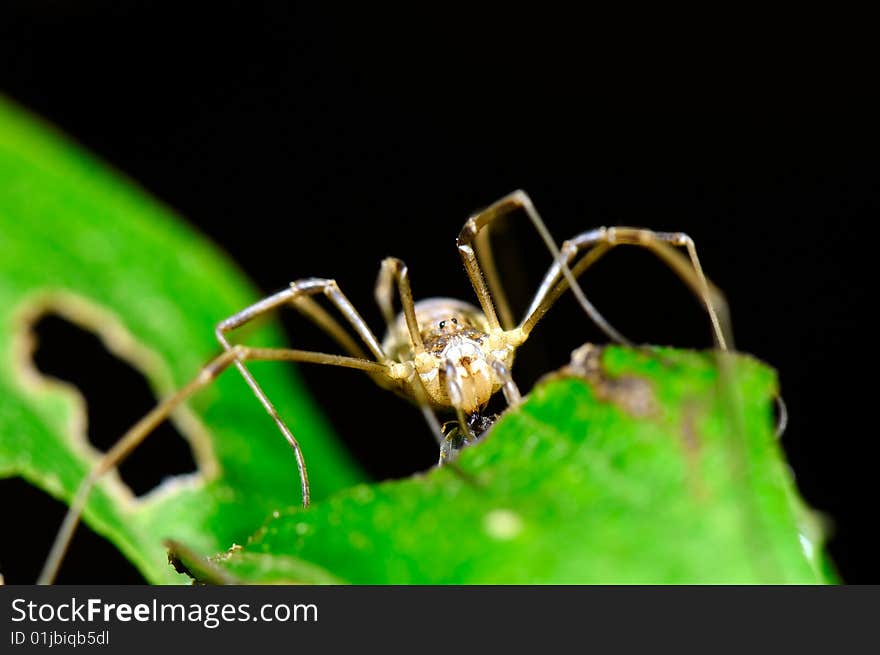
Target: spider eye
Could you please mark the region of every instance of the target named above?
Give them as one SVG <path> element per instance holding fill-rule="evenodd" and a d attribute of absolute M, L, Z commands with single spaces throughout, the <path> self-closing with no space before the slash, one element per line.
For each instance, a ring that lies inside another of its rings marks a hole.
<path fill-rule="evenodd" d="M 446 321 L 441 321 L 439 324 L 439 328 L 442 329 L 444 329 L 446 324 Z"/>
<path fill-rule="evenodd" d="M 458 324 L 457 318 L 452 318 L 452 323 L 456 325 Z"/>

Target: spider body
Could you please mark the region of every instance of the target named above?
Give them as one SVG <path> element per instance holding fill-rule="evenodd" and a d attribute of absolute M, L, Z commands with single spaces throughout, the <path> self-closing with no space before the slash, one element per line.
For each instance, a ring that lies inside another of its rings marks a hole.
<path fill-rule="evenodd" d="M 388 355 L 399 362 L 411 362 L 420 379 L 428 402 L 433 409 L 452 411 L 458 406 L 468 417 L 483 409 L 495 393 L 502 389 L 505 383 L 498 371 L 512 369 L 516 346 L 503 330 L 492 332 L 487 318 L 479 309 L 465 302 L 449 298 L 430 298 L 414 303 L 414 310 L 424 350 L 416 354 L 407 329 L 405 312 L 400 312 L 381 344 Z M 398 387 L 404 396 L 416 403 L 420 402 L 411 383 Z"/>

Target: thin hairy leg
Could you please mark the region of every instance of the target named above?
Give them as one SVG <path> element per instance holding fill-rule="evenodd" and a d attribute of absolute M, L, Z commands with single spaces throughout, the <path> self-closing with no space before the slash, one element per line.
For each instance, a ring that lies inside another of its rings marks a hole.
<path fill-rule="evenodd" d="M 397 329 L 393 304 L 393 294 L 396 287 L 406 322 L 413 359 L 425 351 L 425 349 L 415 311 L 415 305 L 410 284 L 407 265 L 401 260 L 393 257 L 383 259 L 375 287 L 375 297 L 389 331 Z"/>
<path fill-rule="evenodd" d="M 447 360 L 444 368 L 446 389 L 451 404 L 455 412 L 461 434 L 466 442 L 473 438 L 463 407 L 464 402 L 458 370 L 452 360 Z M 455 453 L 453 441 L 450 437 L 444 437 L 441 444 L 439 465 L 453 460 Z"/>
<path fill-rule="evenodd" d="M 693 240 L 684 233 L 657 232 L 636 228 L 615 227 L 598 229 L 585 232 L 565 242 L 562 247 L 561 258 L 551 265 L 531 305 L 519 327 L 527 336 L 538 322 L 566 289 L 568 282 L 564 270 L 569 269 L 574 276 L 578 276 L 612 248 L 621 245 L 631 245 L 647 249 L 667 265 L 692 291 L 703 303 L 710 318 L 715 342 L 719 349 L 726 350 L 732 347 L 732 328 L 730 323 L 728 305 L 722 293 L 706 277 L 701 266 Z M 683 247 L 687 250 L 688 259 L 681 255 L 673 246 Z M 585 251 L 584 256 L 571 267 L 576 257 Z"/>
<path fill-rule="evenodd" d="M 512 329 L 515 325 L 515 319 L 495 261 L 494 252 L 491 241 L 492 223 L 488 222 L 482 229 L 477 231 L 473 239 L 473 248 L 492 297 L 502 328 L 506 330 Z"/>
<path fill-rule="evenodd" d="M 517 210 L 524 211 L 547 247 L 583 309 L 611 340 L 629 345 L 629 341 L 610 325 L 586 297 L 563 258 L 547 228 L 528 195 L 521 189 L 502 198 L 468 219 L 462 229 L 457 241 L 459 251 L 477 297 L 492 330 L 497 330 L 501 327 L 490 290 L 474 251 L 474 243 L 479 232 L 496 220 Z M 501 286 L 496 274 L 494 285 Z"/>
<path fill-rule="evenodd" d="M 222 353 L 203 367 L 197 376 L 159 404 L 126 432 L 118 442 L 97 461 L 79 486 L 69 506 L 38 580 L 38 584 L 51 584 L 55 578 L 93 488 L 108 471 L 116 467 L 189 397 L 210 384 L 233 363 L 240 360 L 290 361 L 318 363 L 358 369 L 377 374 L 388 374 L 387 369 L 384 365 L 365 359 L 305 351 L 264 348 L 253 349 L 238 345 Z M 304 489 L 307 495 L 307 476 L 303 463 Z M 304 501 L 309 497 L 305 494 Z"/>
<path fill-rule="evenodd" d="M 396 289 L 406 322 L 410 347 L 410 355 L 414 361 L 424 353 L 425 349 L 415 311 L 415 305 L 411 289 L 407 267 L 402 260 L 389 256 L 382 263 L 375 287 L 375 296 L 390 334 L 398 329 L 394 307 L 394 294 Z M 445 461 L 444 452 L 447 442 L 440 423 L 428 399 L 428 395 L 418 371 L 417 361 L 412 368 L 408 382 L 413 397 L 441 450 L 440 462 Z M 395 334 L 397 340 L 403 341 L 401 334 Z"/>
<path fill-rule="evenodd" d="M 290 287 L 268 297 L 223 321 L 216 327 L 215 336 L 226 351 L 234 350 L 226 335 L 227 333 L 282 305 L 293 302 L 299 297 L 323 293 L 349 322 L 378 361 L 385 363 L 386 358 L 377 340 L 353 306 L 339 289 L 334 280 L 308 278 L 291 283 Z M 234 364 L 252 391 L 276 425 L 294 452 L 302 489 L 303 506 L 307 507 L 309 503 L 309 490 L 304 458 L 299 443 L 264 391 L 241 359 L 235 359 Z"/>

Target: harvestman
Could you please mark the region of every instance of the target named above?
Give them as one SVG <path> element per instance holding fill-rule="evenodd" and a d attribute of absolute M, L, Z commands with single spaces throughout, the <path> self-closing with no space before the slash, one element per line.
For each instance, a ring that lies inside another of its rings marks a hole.
<path fill-rule="evenodd" d="M 467 219 L 456 244 L 481 307 L 457 300 L 438 297 L 414 302 L 406 265 L 397 258 L 386 258 L 382 263 L 374 294 L 386 322 L 387 334 L 381 343 L 333 279 L 304 278 L 217 324 L 215 334 L 224 351 L 202 368 L 197 376 L 142 418 L 98 461 L 77 489 L 40 576 L 41 585 L 53 582 L 93 486 L 142 442 L 180 404 L 234 364 L 293 449 L 300 479 L 303 507 L 309 505 L 309 486 L 304 456 L 296 439 L 245 364 L 249 361 L 290 361 L 323 364 L 363 370 L 382 387 L 406 397 L 421 409 L 440 445 L 440 464 L 453 458 L 457 446 L 450 432 L 444 432 L 434 412 L 453 411 L 457 424 L 457 439 L 466 444 L 479 436 L 471 429 L 493 395 L 501 390 L 509 406 L 520 402 L 521 395 L 510 373 L 516 350 L 526 341 L 541 318 L 569 286 L 587 315 L 614 341 L 629 344 L 589 302 L 575 279 L 615 245 L 633 245 L 649 249 L 676 273 L 703 302 L 711 320 L 716 346 L 723 351 L 732 346 L 726 302 L 720 292 L 705 278 L 692 238 L 683 233 L 668 233 L 628 227 L 601 228 L 581 233 L 558 248 L 527 194 L 517 190 Z M 526 213 L 554 258 L 521 322 L 515 323 L 495 265 L 489 240 L 489 226 L 497 219 L 518 210 Z M 253 319 L 283 306 L 292 306 L 330 335 L 347 354 L 341 355 L 283 348 L 254 348 L 230 342 L 228 334 Z M 343 316 L 370 353 L 365 352 L 340 323 L 311 298 L 322 293 Z M 395 316 L 393 300 L 396 291 L 402 311 Z M 688 259 L 674 248 L 685 247 Z"/>

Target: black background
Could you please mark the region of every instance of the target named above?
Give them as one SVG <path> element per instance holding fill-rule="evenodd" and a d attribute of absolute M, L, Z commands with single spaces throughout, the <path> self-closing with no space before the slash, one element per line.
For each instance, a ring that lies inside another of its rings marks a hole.
<path fill-rule="evenodd" d="M 543 11 L 491 13 L 318 8 L 278 2 L 212 3 L 201 8 L 131 2 L 7 3 L 0 12 L 0 91 L 49 120 L 185 216 L 231 255 L 264 292 L 270 292 L 301 276 L 334 277 L 373 327 L 382 324 L 371 298 L 380 258 L 393 254 L 408 261 L 416 296 L 472 297 L 453 239 L 469 213 L 519 186 L 529 192 L 558 241 L 599 224 L 617 224 L 686 231 L 696 240 L 705 269 L 730 299 L 737 347 L 777 367 L 792 421 L 783 442 L 803 496 L 834 522 L 830 550 L 845 582 L 880 582 L 871 516 L 875 516 L 873 381 L 875 327 L 869 316 L 873 226 L 880 204 L 875 123 L 858 93 L 866 84 L 855 69 L 859 39 L 849 37 L 845 52 L 829 46 L 830 24 L 809 32 L 784 25 L 722 31 L 723 22 L 704 17 L 698 30 L 670 16 L 569 16 Z M 435 447 L 417 412 L 353 374 L 311 369 L 303 371 L 318 399 L 369 472 L 380 479 L 426 468 L 436 459 Z M 588 294 L 612 322 L 635 341 L 688 346 L 709 346 L 708 322 L 681 284 L 649 255 L 621 249 L 583 278 Z M 605 340 L 570 301 L 563 301 L 519 362 L 521 387 L 565 361 L 570 350 L 587 339 Z M 2 487 L 28 498 L 20 507 L 41 503 L 45 526 L 6 505 L 4 525 L 23 525 L 4 557 L 41 559 L 61 509 L 10 481 Z M 536 284 L 549 258 L 524 222 L 513 231 L 521 259 L 508 278 L 521 296 Z M 76 382 L 99 393 L 108 371 L 55 353 L 47 369 L 89 370 Z M 114 382 L 119 425 L 108 429 L 114 436 L 144 410 L 122 401 L 137 394 Z M 381 433 L 378 426 L 391 415 L 401 435 Z M 102 549 L 92 543 L 79 556 L 85 563 Z M 106 582 L 125 579 L 104 564 Z M 75 580 L 101 581 L 85 568 Z M 364 426 L 377 426 L 366 440 Z"/>

